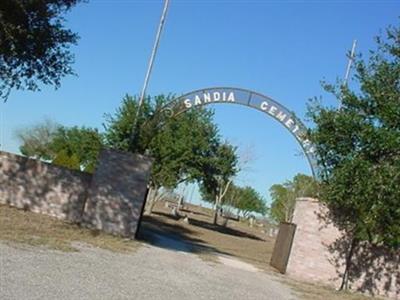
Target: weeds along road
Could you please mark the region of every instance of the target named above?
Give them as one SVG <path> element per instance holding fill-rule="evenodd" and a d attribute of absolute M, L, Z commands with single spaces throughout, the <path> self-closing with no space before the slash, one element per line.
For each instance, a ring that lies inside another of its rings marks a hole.
<path fill-rule="evenodd" d="M 244 270 L 218 263 L 205 261 L 194 254 L 185 252 L 169 250 L 149 245 L 143 244 L 133 252 L 125 254 L 79 245 L 79 252 L 63 252 L 37 247 L 8 245 L 0 241 L 0 299 L 143 299 L 241 299 L 280 299 L 287 300 L 296 298 L 290 288 L 276 281 L 272 276 L 265 273 Z"/>

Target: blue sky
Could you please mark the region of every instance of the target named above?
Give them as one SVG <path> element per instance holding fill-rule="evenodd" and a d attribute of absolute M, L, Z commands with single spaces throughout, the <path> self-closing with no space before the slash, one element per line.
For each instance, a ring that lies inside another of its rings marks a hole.
<path fill-rule="evenodd" d="M 346 55 L 354 38 L 358 40 L 357 50 L 365 53 L 374 46 L 373 37 L 390 24 L 399 24 L 400 1 L 242 1 L 184 1 L 172 0 L 163 36 L 148 90 L 148 94 L 171 93 L 185 93 L 196 89 L 215 86 L 230 86 L 250 89 L 270 96 L 303 117 L 306 111 L 306 103 L 309 98 L 322 95 L 326 105 L 338 105 L 333 98 L 323 93 L 319 80 L 333 81 L 343 76 L 347 62 Z M 60 90 L 44 86 L 41 92 L 13 92 L 6 104 L 1 104 L 0 134 L 1 150 L 18 153 L 18 143 L 14 137 L 15 130 L 38 122 L 47 116 L 64 125 L 83 125 L 101 128 L 104 114 L 115 110 L 124 94 L 138 94 L 141 88 L 162 6 L 162 1 L 110 1 L 92 0 L 74 8 L 67 17 L 67 26 L 79 33 L 81 38 L 77 46 L 72 48 L 76 60 L 74 68 L 78 75 L 64 78 Z M 260 112 L 239 106 L 221 104 L 213 106 L 223 136 L 244 149 L 251 148 L 254 159 L 248 170 L 239 177 L 239 183 L 252 185 L 266 197 L 269 186 L 293 177 L 298 172 L 311 174 L 305 159 L 299 155 L 300 149 L 293 137 L 278 123 Z"/>

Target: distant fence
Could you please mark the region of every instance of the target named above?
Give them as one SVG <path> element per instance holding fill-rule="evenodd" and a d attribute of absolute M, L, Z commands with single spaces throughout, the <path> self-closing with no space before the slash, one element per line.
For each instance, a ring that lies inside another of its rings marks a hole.
<path fill-rule="evenodd" d="M 270 263 L 270 265 L 276 268 L 280 272 L 284 274 L 286 271 L 287 266 L 291 251 L 293 241 L 296 230 L 296 225 L 292 223 L 281 223 L 279 227 L 279 231 L 276 240 Z"/>
<path fill-rule="evenodd" d="M 76 223 L 81 223 L 89 227 L 99 229 L 110 233 L 132 238 L 135 236 L 146 194 L 151 165 L 151 161 L 148 157 L 112 150 L 103 150 L 100 154 L 94 175 L 61 167 L 55 165 L 9 153 L 0 151 L 0 204 L 6 204 L 31 211 L 48 215 Z"/>

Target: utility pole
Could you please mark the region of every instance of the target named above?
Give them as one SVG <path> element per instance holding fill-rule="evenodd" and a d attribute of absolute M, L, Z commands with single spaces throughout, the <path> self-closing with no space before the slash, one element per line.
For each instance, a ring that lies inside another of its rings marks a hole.
<path fill-rule="evenodd" d="M 163 9 L 159 23 L 158 29 L 157 31 L 155 40 L 150 58 L 142 89 L 140 96 L 137 110 L 136 114 L 132 128 L 130 142 L 130 146 L 132 147 L 136 146 L 138 135 L 138 120 L 145 97 L 148 84 L 151 73 L 153 67 L 154 61 L 158 48 L 162 31 L 164 26 L 169 4 L 169 0 L 165 0 Z"/>

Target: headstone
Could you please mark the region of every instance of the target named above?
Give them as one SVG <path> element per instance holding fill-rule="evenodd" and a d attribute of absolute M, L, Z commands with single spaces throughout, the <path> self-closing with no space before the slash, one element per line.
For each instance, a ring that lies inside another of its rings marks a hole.
<path fill-rule="evenodd" d="M 172 211 L 171 212 L 174 217 L 178 217 L 177 207 L 173 206 L 175 207 L 172 207 Z"/>

